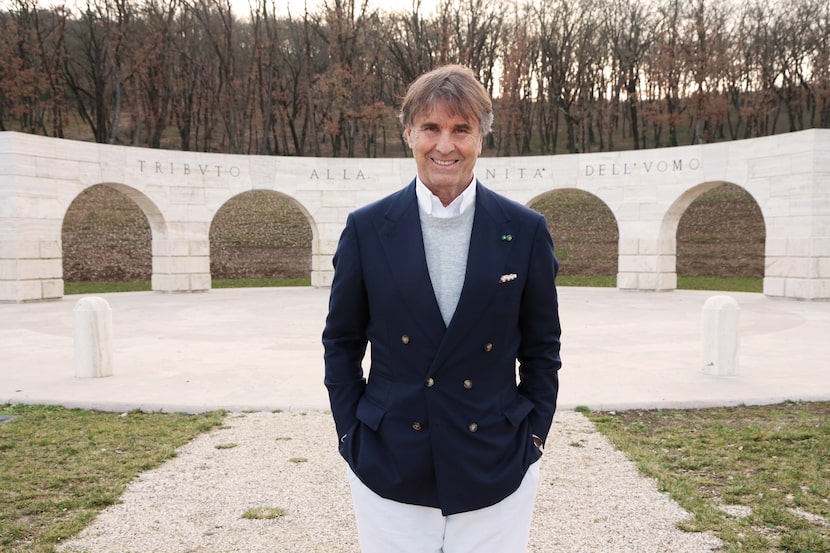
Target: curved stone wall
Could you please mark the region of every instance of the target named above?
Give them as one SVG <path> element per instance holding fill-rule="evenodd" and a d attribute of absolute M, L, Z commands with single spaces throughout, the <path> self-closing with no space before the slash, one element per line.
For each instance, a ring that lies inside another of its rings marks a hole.
<path fill-rule="evenodd" d="M 63 294 L 61 246 L 61 224 L 71 201 L 87 187 L 102 184 L 113 186 L 134 200 L 147 216 L 152 230 L 153 290 L 165 292 L 205 291 L 211 289 L 209 235 L 212 218 L 223 204 L 241 192 L 258 189 L 275 190 L 291 198 L 306 216 L 312 232 L 312 286 L 329 286 L 332 276 L 331 259 L 348 213 L 409 183 L 416 169 L 412 159 L 362 159 L 249 156 L 171 151 L 87 143 L 0 131 L 0 302 L 19 302 L 60 298 Z M 760 207 L 766 226 L 764 293 L 769 296 L 813 300 L 830 300 L 830 130 L 820 129 L 756 139 L 686 147 L 590 154 L 479 159 L 476 176 L 487 186 L 525 204 L 550 191 L 565 188 L 582 189 L 600 198 L 612 211 L 619 228 L 618 288 L 659 291 L 675 289 L 676 227 L 686 207 L 703 192 L 726 181 L 748 190 Z"/>

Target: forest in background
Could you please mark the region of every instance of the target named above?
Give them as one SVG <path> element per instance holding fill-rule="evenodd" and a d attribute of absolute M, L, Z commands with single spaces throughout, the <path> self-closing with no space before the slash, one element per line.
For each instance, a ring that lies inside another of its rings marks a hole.
<path fill-rule="evenodd" d="M 442 0 L 427 14 L 418 0 L 394 10 L 371 8 L 366 0 L 326 0 L 317 8 L 291 13 L 269 0 L 251 0 L 249 13 L 235 14 L 228 0 L 83 0 L 76 6 L 42 7 L 37 0 L 0 0 L 0 129 L 54 137 L 177 150 L 269 155 L 380 157 L 406 155 L 396 111 L 407 85 L 419 74 L 441 64 L 456 62 L 471 66 L 496 99 L 496 122 L 483 155 L 504 156 L 606 151 L 673 146 L 757 137 L 818 127 L 830 128 L 830 4 L 825 0 L 770 2 L 763 0 L 469 0 Z"/>

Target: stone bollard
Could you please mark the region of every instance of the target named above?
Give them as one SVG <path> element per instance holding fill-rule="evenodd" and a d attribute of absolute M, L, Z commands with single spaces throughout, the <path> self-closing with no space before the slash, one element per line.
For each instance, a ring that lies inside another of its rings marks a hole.
<path fill-rule="evenodd" d="M 75 372 L 75 376 L 79 378 L 104 377 L 112 375 L 112 358 L 111 349 L 112 327 L 112 311 L 107 301 L 99 297 L 87 297 L 78 301 L 74 309 Z"/>
<path fill-rule="evenodd" d="M 703 307 L 703 333 L 704 337 L 703 354 L 703 371 L 708 374 L 723 376 L 737 374 L 738 326 L 739 308 L 735 299 L 728 296 L 713 296 L 706 301 Z"/>

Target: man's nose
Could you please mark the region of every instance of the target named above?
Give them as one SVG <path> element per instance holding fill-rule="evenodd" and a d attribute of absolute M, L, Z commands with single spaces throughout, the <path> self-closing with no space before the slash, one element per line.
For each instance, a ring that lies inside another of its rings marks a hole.
<path fill-rule="evenodd" d="M 437 141 L 436 148 L 439 152 L 446 153 L 450 152 L 455 148 L 450 131 L 440 132 L 440 134 Z"/>

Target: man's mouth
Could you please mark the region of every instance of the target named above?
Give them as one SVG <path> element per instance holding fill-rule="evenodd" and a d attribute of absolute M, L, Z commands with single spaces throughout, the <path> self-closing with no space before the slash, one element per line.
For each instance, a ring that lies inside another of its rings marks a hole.
<path fill-rule="evenodd" d="M 443 167 L 448 167 L 456 163 L 456 160 L 442 160 L 434 159 L 433 157 L 432 161 L 436 164 Z"/>

